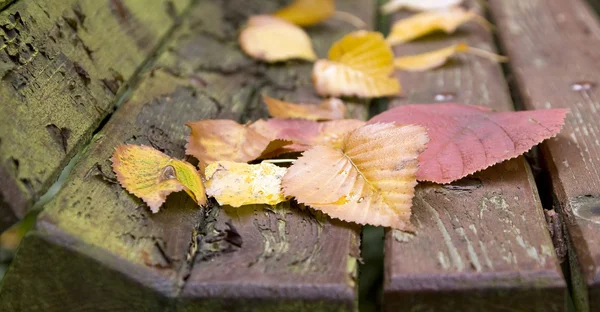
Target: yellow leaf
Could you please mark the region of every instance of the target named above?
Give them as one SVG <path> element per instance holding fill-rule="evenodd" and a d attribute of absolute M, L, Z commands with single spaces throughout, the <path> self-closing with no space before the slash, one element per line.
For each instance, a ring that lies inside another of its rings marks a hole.
<path fill-rule="evenodd" d="M 186 154 L 191 155 L 198 159 L 200 169 L 203 170 L 211 163 L 216 161 L 225 160 L 239 162 L 248 162 L 260 158 L 264 154 L 268 154 L 292 142 L 267 138 L 249 127 L 239 124 L 232 120 L 202 120 L 200 121 L 185 123 L 191 130 L 186 147 Z"/>
<path fill-rule="evenodd" d="M 459 5 L 464 0 L 391 0 L 385 4 L 381 6 L 381 12 L 384 14 L 389 14 L 402 9 L 406 9 L 414 11 L 427 11 L 444 9 Z"/>
<path fill-rule="evenodd" d="M 344 104 L 340 99 L 334 98 L 330 98 L 323 101 L 319 104 L 295 104 L 278 100 L 265 95 L 263 95 L 263 99 L 267 106 L 270 116 L 278 118 L 296 118 L 312 120 L 322 120 L 343 119 L 346 111 L 346 108 Z"/>
<path fill-rule="evenodd" d="M 116 148 L 112 158 L 113 168 L 119 182 L 127 191 L 140 198 L 146 203 L 155 214 L 170 193 L 184 190 L 200 205 L 206 205 L 206 197 L 204 187 L 199 174 L 194 166 L 184 161 L 173 159 L 159 151 L 147 146 L 128 145 L 122 144 Z"/>
<path fill-rule="evenodd" d="M 443 31 L 447 33 L 452 33 L 461 25 L 472 20 L 482 23 L 487 27 L 488 23 L 485 19 L 478 15 L 472 10 L 466 10 L 462 8 L 452 8 L 447 10 L 423 12 L 398 21 L 392 25 L 391 31 L 386 39 L 389 44 L 393 45 L 413 40 L 421 37 L 436 31 Z"/>
<path fill-rule="evenodd" d="M 310 26 L 321 22 L 331 17 L 335 11 L 335 0 L 295 0 L 294 2 L 274 13 L 274 15 L 278 17 L 300 26 Z"/>
<path fill-rule="evenodd" d="M 469 53 L 484 57 L 496 62 L 503 62 L 507 60 L 507 58 L 484 50 L 473 48 L 464 43 L 459 43 L 444 48 L 420 54 L 400 57 L 395 59 L 394 63 L 396 68 L 407 71 L 423 71 L 435 68 L 445 64 L 450 57 L 461 52 Z"/>
<path fill-rule="evenodd" d="M 340 150 L 324 146 L 317 146 L 304 153 L 288 170 L 283 179 L 284 195 L 296 197 L 297 201 L 318 209 L 331 216 L 346 221 L 379 226 L 387 226 L 402 230 L 413 230 L 410 220 L 412 200 L 416 183 L 416 174 L 418 167 L 417 157 L 423 151 L 428 140 L 425 128 L 413 125 L 399 126 L 390 123 L 367 125 L 357 129 L 347 135 Z"/>
<path fill-rule="evenodd" d="M 241 32 L 239 38 L 239 42 L 241 47 L 244 52 L 253 58 L 268 62 L 277 62 L 292 59 L 302 59 L 312 61 L 317 58 L 313 50 L 311 40 L 304 30 L 297 26 L 282 19 L 273 16 L 265 15 L 251 16 L 247 25 Z"/>
<path fill-rule="evenodd" d="M 264 204 L 273 205 L 286 200 L 281 189 L 281 180 L 287 169 L 268 163 L 263 163 L 252 165 L 227 161 L 221 161 L 210 164 L 205 171 L 207 194 L 213 197 L 222 205 L 229 205 L 235 207 L 252 204 Z"/>
<path fill-rule="evenodd" d="M 373 97 L 396 95 L 400 94 L 400 85 L 397 79 L 392 76 L 394 70 L 392 50 L 386 43 L 381 33 L 364 31 L 357 31 L 347 35 L 331 46 L 329 53 L 329 60 L 318 60 L 313 67 L 313 83 L 319 95 L 346 96 Z"/>

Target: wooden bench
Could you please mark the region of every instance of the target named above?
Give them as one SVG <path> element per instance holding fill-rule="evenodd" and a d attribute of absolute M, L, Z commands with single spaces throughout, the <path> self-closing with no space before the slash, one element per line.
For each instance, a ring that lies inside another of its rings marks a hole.
<path fill-rule="evenodd" d="M 171 195 L 160 213 L 152 215 L 143 203 L 117 185 L 109 159 L 116 145 L 123 143 L 150 145 L 174 157 L 183 158 L 187 121 L 224 118 L 245 122 L 269 116 L 259 96 L 263 94 L 292 100 L 317 101 L 310 77 L 312 64 L 303 62 L 268 65 L 249 59 L 237 46 L 238 29 L 250 15 L 274 11 L 288 1 L 270 0 L 155 0 L 140 6 L 136 0 L 73 0 L 61 2 L 17 0 L 0 11 L 4 48 L 0 50 L 3 78 L 0 83 L 0 224 L 0 232 L 24 216 L 76 153 L 75 163 L 59 192 L 43 207 L 35 229 L 26 235 L 0 287 L 0 311 L 350 311 L 358 309 L 359 274 L 373 267 L 368 257 L 362 265 L 360 228 L 287 203 L 272 207 L 257 205 L 225 210 L 214 203 L 200 210 L 184 193 Z M 383 298 L 368 298 L 386 311 L 565 311 L 572 300 L 579 312 L 600 309 L 598 273 L 600 247 L 596 247 L 600 185 L 597 133 L 599 103 L 600 23 L 584 0 L 474 1 L 464 3 L 491 19 L 497 28 L 493 33 L 474 23 L 462 26 L 456 34 L 432 36 L 394 48 L 397 55 L 415 54 L 461 41 L 478 48 L 501 51 L 511 59 L 506 66 L 463 55 L 441 68 L 423 73 L 398 73 L 405 96 L 389 100 L 389 106 L 446 101 L 485 105 L 500 111 L 555 107 L 570 107 L 567 124 L 559 136 L 541 145 L 539 157 L 519 157 L 448 185 L 419 184 L 413 207 L 417 236 L 386 229 L 381 284 L 367 285 L 383 289 Z M 354 29 L 343 22 L 333 20 L 307 29 L 319 56 L 324 57 L 331 43 Z M 337 0 L 338 9 L 357 15 L 375 29 L 377 0 Z M 356 101 L 349 103 L 351 117 L 366 119 L 379 107 Z M 409 13 L 396 13 L 391 19 L 405 18 Z M 363 245 L 378 242 L 363 239 Z"/>

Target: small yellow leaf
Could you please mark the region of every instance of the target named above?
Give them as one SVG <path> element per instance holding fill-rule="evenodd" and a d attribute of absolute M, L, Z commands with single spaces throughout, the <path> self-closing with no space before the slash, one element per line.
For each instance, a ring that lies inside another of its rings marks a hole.
<path fill-rule="evenodd" d="M 396 68 L 407 71 L 424 71 L 438 67 L 446 63 L 450 57 L 458 53 L 463 52 L 473 54 L 484 57 L 496 62 L 503 62 L 507 60 L 507 58 L 484 50 L 473 48 L 464 43 L 459 43 L 444 48 L 420 54 L 400 57 L 395 59 L 394 63 Z"/>
<path fill-rule="evenodd" d="M 412 200 L 417 182 L 418 156 L 423 151 L 428 140 L 425 128 L 413 125 L 399 126 L 390 123 L 367 125 L 357 129 L 347 135 L 340 149 L 323 146 L 317 146 L 305 152 L 288 170 L 283 179 L 284 195 L 296 197 L 297 201 L 318 209 L 331 216 L 346 221 L 379 226 L 388 226 L 402 230 L 413 230 L 410 220 Z"/>
<path fill-rule="evenodd" d="M 381 33 L 364 31 L 357 31 L 347 35 L 331 46 L 329 53 L 329 60 L 318 60 L 313 67 L 313 83 L 319 95 L 344 96 L 375 97 L 398 95 L 401 91 L 399 81 L 392 75 L 394 70 L 392 50 L 385 41 Z"/>
<path fill-rule="evenodd" d="M 385 4 L 381 6 L 381 12 L 384 14 L 389 14 L 402 9 L 406 9 L 414 11 L 427 11 L 444 9 L 459 5 L 464 0 L 391 0 Z"/>
<path fill-rule="evenodd" d="M 215 198 L 220 205 L 229 205 L 235 207 L 251 204 L 264 204 L 273 205 L 286 200 L 281 189 L 281 180 L 287 169 L 268 163 L 262 163 L 254 165 L 225 161 L 211 163 L 205 170 L 207 194 Z"/>
<path fill-rule="evenodd" d="M 267 106 L 270 116 L 278 118 L 295 118 L 313 120 L 324 120 L 343 119 L 346 111 L 346 108 L 344 104 L 340 99 L 334 98 L 330 98 L 323 101 L 319 104 L 296 104 L 282 101 L 263 95 L 263 99 Z"/>
<path fill-rule="evenodd" d="M 468 10 L 458 7 L 445 10 L 423 12 L 398 21 L 392 25 L 391 31 L 386 40 L 391 45 L 402 43 L 416 39 L 436 31 L 443 31 L 447 33 L 452 33 L 461 25 L 467 22 L 474 20 L 484 24 L 487 27 L 489 23 L 485 19 L 478 15 L 472 10 Z"/>
<path fill-rule="evenodd" d="M 267 154 L 282 147 L 292 142 L 282 140 L 270 139 L 262 135 L 249 127 L 239 124 L 232 120 L 203 120 L 199 121 L 185 123 L 191 130 L 186 147 L 186 154 L 191 155 L 198 159 L 200 169 L 203 170 L 212 162 L 223 160 L 239 162 L 248 162 L 260 158 L 264 153 Z"/>
<path fill-rule="evenodd" d="M 308 26 L 316 24 L 328 19 L 335 13 L 335 0 L 295 0 L 294 2 L 274 13 L 274 15 L 278 17 L 300 26 Z"/>
<path fill-rule="evenodd" d="M 312 61 L 317 58 L 313 50 L 311 40 L 304 30 L 297 26 L 279 18 L 267 15 L 251 16 L 247 25 L 241 32 L 239 38 L 239 42 L 243 51 L 251 57 L 260 60 L 268 62 L 277 62 L 292 59 L 302 59 Z"/>
<path fill-rule="evenodd" d="M 113 169 L 120 184 L 128 191 L 148 204 L 152 212 L 156 213 L 164 202 L 170 193 L 184 190 L 200 205 L 206 204 L 206 197 L 203 184 L 199 174 L 194 166 L 184 161 L 173 159 L 159 151 L 147 146 L 127 145 L 123 144 L 117 147 L 112 157 Z"/>

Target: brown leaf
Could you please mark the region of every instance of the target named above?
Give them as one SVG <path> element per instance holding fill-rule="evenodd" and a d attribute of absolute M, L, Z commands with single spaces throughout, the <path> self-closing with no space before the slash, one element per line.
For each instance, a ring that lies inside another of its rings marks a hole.
<path fill-rule="evenodd" d="M 416 184 L 417 160 L 418 156 L 424 149 L 428 139 L 424 127 L 410 125 L 398 126 L 391 124 L 372 124 L 356 129 L 345 137 L 341 148 L 333 148 L 325 146 L 317 146 L 305 152 L 288 170 L 283 179 L 284 195 L 296 197 L 297 201 L 318 209 L 331 216 L 346 221 L 379 226 L 388 226 L 402 230 L 415 230 L 410 222 L 412 200 Z"/>
<path fill-rule="evenodd" d="M 263 95 L 263 99 L 267 106 L 270 116 L 278 118 L 294 118 L 314 120 L 322 120 L 343 119 L 346 111 L 346 108 L 344 104 L 340 99 L 334 98 L 330 98 L 323 101 L 319 104 L 296 104 L 282 101 Z"/>
<path fill-rule="evenodd" d="M 203 120 L 199 121 L 185 123 L 191 130 L 186 147 L 186 154 L 191 155 L 199 160 L 199 166 L 203 171 L 211 162 L 221 161 L 248 162 L 260 158 L 263 153 L 269 153 L 292 143 L 286 141 L 267 138 L 249 127 L 241 125 L 232 120 Z"/>

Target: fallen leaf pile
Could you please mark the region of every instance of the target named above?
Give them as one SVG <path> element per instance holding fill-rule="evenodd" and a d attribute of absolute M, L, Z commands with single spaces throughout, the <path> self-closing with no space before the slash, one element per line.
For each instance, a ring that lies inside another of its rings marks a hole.
<path fill-rule="evenodd" d="M 514 112 L 494 112 L 484 107 L 451 103 L 406 105 L 389 110 L 367 121 L 344 119 L 347 110 L 341 97 L 369 98 L 400 95 L 400 83 L 394 75 L 394 69 L 417 71 L 430 70 L 440 66 L 457 53 L 475 54 L 496 62 L 505 61 L 504 57 L 460 43 L 423 54 L 394 58 L 391 46 L 416 39 L 435 31 L 453 32 L 461 25 L 470 21 L 487 22 L 473 11 L 457 7 L 459 0 L 392 0 L 381 9 L 386 13 L 405 8 L 422 12 L 396 22 L 387 38 L 380 33 L 362 30 L 351 32 L 332 45 L 326 58 L 316 57 L 310 38 L 301 27 L 320 23 L 336 15 L 335 0 L 298 0 L 271 15 L 251 16 L 239 35 L 240 48 L 252 58 L 269 63 L 297 59 L 313 61 L 312 80 L 316 93 L 324 97 L 319 103 L 297 104 L 264 95 L 263 100 L 272 118 L 242 125 L 232 120 L 200 120 L 186 123 L 190 130 L 185 152 L 196 159 L 191 162 L 174 159 L 148 146 L 119 145 L 112 156 L 113 168 L 121 185 L 132 194 L 144 200 L 153 212 L 157 212 L 170 193 L 184 191 L 200 205 L 205 205 L 211 196 L 221 205 L 236 207 L 253 204 L 275 205 L 284 201 L 293 200 L 344 221 L 390 227 L 407 231 L 416 230 L 410 221 L 412 201 L 418 180 L 439 183 L 449 183 L 500 162 L 520 155 L 542 141 L 556 135 L 561 130 L 567 110 L 560 109 Z"/>

